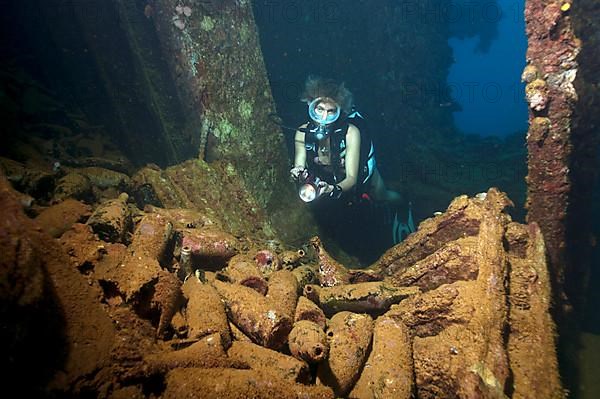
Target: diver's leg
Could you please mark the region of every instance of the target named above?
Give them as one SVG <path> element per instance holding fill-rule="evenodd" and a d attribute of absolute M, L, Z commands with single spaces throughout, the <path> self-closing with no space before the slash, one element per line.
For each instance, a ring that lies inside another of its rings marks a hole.
<path fill-rule="evenodd" d="M 374 168 L 371 180 L 372 195 L 374 200 L 382 204 L 390 215 L 394 215 L 392 220 L 391 216 L 389 220 L 392 228 L 392 243 L 395 245 L 401 241 L 401 235 L 400 226 L 402 225 L 399 221 L 397 213 L 395 209 L 402 201 L 402 196 L 397 192 L 387 189 L 383 180 L 377 168 Z"/>
<path fill-rule="evenodd" d="M 387 190 L 384 182 L 377 168 L 375 168 L 373 172 L 372 178 L 373 192 L 373 196 L 376 201 L 382 201 L 389 202 L 395 204 L 399 204 L 402 200 L 402 196 L 397 192 L 391 190 Z"/>
<path fill-rule="evenodd" d="M 402 201 L 402 196 L 397 192 L 387 189 L 383 180 L 378 170 L 375 167 L 371 180 L 372 178 L 373 197 L 375 201 L 383 202 L 386 206 L 397 207 Z M 408 207 L 408 219 L 406 224 L 400 221 L 397 211 L 394 213 L 394 217 L 392 225 L 392 236 L 393 244 L 395 245 L 402 241 L 411 233 L 415 231 L 414 224 L 412 216 L 411 206 L 409 202 Z"/>

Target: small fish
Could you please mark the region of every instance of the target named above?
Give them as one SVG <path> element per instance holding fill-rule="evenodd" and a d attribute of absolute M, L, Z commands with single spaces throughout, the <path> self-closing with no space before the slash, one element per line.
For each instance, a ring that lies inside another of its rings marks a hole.
<path fill-rule="evenodd" d="M 184 30 L 186 26 L 184 21 L 181 20 L 177 18 L 176 17 L 173 21 L 173 23 L 178 29 L 183 30 Z"/>
<path fill-rule="evenodd" d="M 154 11 L 153 7 L 149 4 L 147 4 L 144 9 L 144 14 L 146 18 L 150 19 L 154 15 Z"/>

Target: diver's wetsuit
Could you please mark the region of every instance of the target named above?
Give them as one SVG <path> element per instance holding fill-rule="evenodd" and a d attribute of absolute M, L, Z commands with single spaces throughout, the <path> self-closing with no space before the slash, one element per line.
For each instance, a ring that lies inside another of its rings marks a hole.
<path fill-rule="evenodd" d="M 360 130 L 361 142 L 359 168 L 357 182 L 352 191 L 346 195 L 348 197 L 353 195 L 358 197 L 365 192 L 369 192 L 369 181 L 373 173 L 375 166 L 375 160 L 374 149 L 371 138 L 365 126 L 363 117 L 358 112 L 354 111 L 347 117 L 335 122 L 331 128 L 331 133 L 329 134 L 330 144 L 330 165 L 323 165 L 318 162 L 319 143 L 314 134 L 317 127 L 311 120 L 304 130 L 305 134 L 305 146 L 307 153 L 307 164 L 309 170 L 323 180 L 331 184 L 337 184 L 345 178 L 345 172 L 344 161 L 346 145 L 346 135 L 350 124 L 355 125 Z"/>
<path fill-rule="evenodd" d="M 360 131 L 361 141 L 359 171 L 356 185 L 353 189 L 345 193 L 340 200 L 332 200 L 326 199 L 312 203 L 312 208 L 325 235 L 321 237 L 326 241 L 333 238 L 329 245 L 338 244 L 346 253 L 356 256 L 366 265 L 376 260 L 388 244 L 378 223 L 380 210 L 363 194 L 369 194 L 371 187 L 370 181 L 375 167 L 374 147 L 363 118 L 356 112 L 352 112 L 349 116 L 334 123 L 330 135 L 330 165 L 323 165 L 318 163 L 319 143 L 314 134 L 317 126 L 310 121 L 304 130 L 305 136 L 305 146 L 307 153 L 307 166 L 309 171 L 330 184 L 337 184 L 345 178 L 345 168 L 343 162 L 346 146 L 346 135 L 350 124 L 355 125 Z M 370 206 L 356 206 L 365 202 Z"/>

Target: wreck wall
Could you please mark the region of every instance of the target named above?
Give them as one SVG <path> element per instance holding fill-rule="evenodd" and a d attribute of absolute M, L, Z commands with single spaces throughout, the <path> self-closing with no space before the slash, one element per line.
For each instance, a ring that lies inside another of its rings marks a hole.
<path fill-rule="evenodd" d="M 578 67 L 576 58 L 581 48 L 581 42 L 575 36 L 568 7 L 557 1 L 539 0 L 531 0 L 526 3 L 525 13 L 528 41 L 527 64 L 522 77 L 526 84 L 526 96 L 530 109 L 530 125 L 527 138 L 528 150 L 528 181 L 527 218 L 528 222 L 538 222 L 546 240 L 553 287 L 560 306 L 566 306 L 567 300 L 564 293 L 565 268 L 566 254 L 565 250 L 566 230 L 565 223 L 572 185 L 569 167 L 573 146 L 571 132 L 573 125 L 572 119 L 577 95 L 573 83 Z"/>
<path fill-rule="evenodd" d="M 585 291 L 591 268 L 595 243 L 592 231 L 594 205 L 592 198 L 594 186 L 598 181 L 598 164 L 600 138 L 599 123 L 600 93 L 598 76 L 600 53 L 598 38 L 598 22 L 600 15 L 596 0 L 578 1 L 528 0 L 525 13 L 528 39 L 527 64 L 522 77 L 527 82 L 526 95 L 530 108 L 528 139 L 528 222 L 538 222 L 546 242 L 554 301 L 554 315 L 559 326 L 562 367 L 567 387 L 577 388 L 577 364 L 578 334 L 585 308 Z"/>
<path fill-rule="evenodd" d="M 529 155 L 528 194 L 528 220 L 539 222 L 546 239 L 555 294 L 559 306 L 558 313 L 569 314 L 573 305 L 581 301 L 582 285 L 590 265 L 582 261 L 582 251 L 589 254 L 591 225 L 588 215 L 592 213 L 591 194 L 598 177 L 598 148 L 600 134 L 597 128 L 600 118 L 598 114 L 598 58 L 597 27 L 595 23 L 599 13 L 592 1 L 573 4 L 566 2 L 530 0 L 526 6 L 526 18 L 529 43 L 526 66 L 522 78 L 527 82 L 526 95 L 530 108 L 530 126 L 527 139 Z"/>
<path fill-rule="evenodd" d="M 274 191 L 282 192 L 281 183 L 286 179 L 288 161 L 281 132 L 278 126 L 271 122 L 268 114 L 275 109 L 262 57 L 250 1 L 196 2 L 184 2 L 173 0 L 158 0 L 152 3 L 154 10 L 152 14 L 164 56 L 169 64 L 171 74 L 188 113 L 195 115 L 198 121 L 196 136 L 200 138 L 199 147 L 199 157 L 209 161 L 220 159 L 230 161 L 240 173 L 248 188 L 263 206 L 269 202 Z"/>
<path fill-rule="evenodd" d="M 158 51 L 156 35 L 152 24 L 135 5 L 140 2 L 95 1 L 97 0 L 69 2 L 58 0 L 44 1 L 34 0 L 29 2 L 7 4 L 3 11 L 3 51 L 0 55 L 4 67 L 20 81 L 30 79 L 58 104 L 49 110 L 48 102 L 40 102 L 35 93 L 25 94 L 24 107 L 8 111 L 15 114 L 18 122 L 9 133 L 13 143 L 23 135 L 26 139 L 31 133 L 29 123 L 59 123 L 77 134 L 83 130 L 110 138 L 134 164 L 141 165 L 150 162 L 165 166 L 194 155 L 185 134 L 188 122 L 172 82 L 166 78 L 166 64 Z M 81 155 L 72 152 L 73 157 Z"/>
<path fill-rule="evenodd" d="M 592 284 L 587 287 L 591 267 L 599 267 L 593 263 L 592 251 L 598 253 L 600 250 L 593 235 L 594 223 L 598 220 L 590 216 L 598 213 L 599 203 L 593 200 L 594 190 L 598 194 L 600 173 L 600 22 L 600 9 L 596 0 L 585 0 L 577 3 L 572 12 L 573 26 L 576 36 L 581 39 L 581 50 L 578 57 L 579 70 L 574 83 L 578 96 L 573 116 L 572 138 L 573 142 L 573 153 L 571 168 L 573 191 L 568 211 L 569 215 L 567 229 L 569 252 L 566 293 L 580 310 L 591 314 L 596 313 L 592 306 L 586 304 L 582 294 L 588 289 L 592 290 Z"/>
<path fill-rule="evenodd" d="M 48 119 L 42 106 L 32 109 L 27 115 L 19 103 L 1 113 L 11 122 L 10 133 L 3 136 L 3 155 L 11 157 L 12 153 L 4 149 L 13 145 L 19 137 L 26 142 L 31 135 L 30 126 L 53 123 L 74 135 L 90 135 L 109 139 L 134 166 L 119 169 L 131 173 L 135 168 L 151 163 L 164 168 L 191 158 L 199 158 L 210 163 L 219 160 L 230 163 L 240 175 L 246 188 L 256 198 L 259 206 L 282 213 L 294 192 L 287 179 L 288 159 L 280 128 L 268 118 L 274 107 L 259 44 L 250 1 L 223 1 L 219 2 L 158 0 L 91 0 L 74 2 L 58 0 L 45 1 L 35 0 L 26 4 L 10 4 L 3 15 L 2 39 L 11 38 L 0 57 L 5 65 L 14 65 L 14 72 L 2 73 L 2 78 L 18 76 L 23 73 L 39 88 L 48 88 L 48 96 L 57 102 L 52 106 L 62 114 Z M 67 163 L 63 153 L 54 152 L 43 156 L 46 165 L 80 163 L 81 153 L 72 150 Z M 85 119 L 85 131 L 77 124 Z M 41 131 L 42 138 L 47 140 L 49 133 Z M 29 100 L 18 98 L 16 102 Z"/>

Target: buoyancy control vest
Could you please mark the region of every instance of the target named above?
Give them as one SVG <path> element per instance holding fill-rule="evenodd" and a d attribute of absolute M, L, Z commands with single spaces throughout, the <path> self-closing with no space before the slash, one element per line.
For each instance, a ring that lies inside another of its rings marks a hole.
<path fill-rule="evenodd" d="M 300 129 L 305 133 L 305 146 L 307 153 L 307 159 L 308 169 L 317 175 L 322 179 L 331 183 L 335 184 L 341 181 L 345 178 L 345 173 L 344 160 L 346 148 L 346 137 L 350 124 L 354 125 L 359 130 L 361 139 L 358 178 L 354 190 L 354 194 L 360 195 L 367 191 L 368 187 L 367 183 L 372 176 L 375 166 L 375 159 L 374 148 L 369 130 L 366 125 L 365 120 L 360 113 L 356 111 L 352 111 L 347 117 L 336 121 L 330 128 L 329 138 L 330 142 L 330 165 L 324 165 L 319 162 L 319 140 L 315 137 L 318 127 L 314 122 L 310 121 L 304 129 Z"/>

